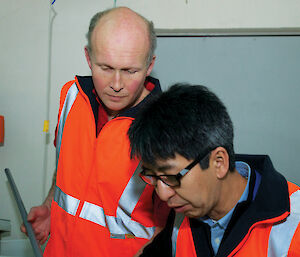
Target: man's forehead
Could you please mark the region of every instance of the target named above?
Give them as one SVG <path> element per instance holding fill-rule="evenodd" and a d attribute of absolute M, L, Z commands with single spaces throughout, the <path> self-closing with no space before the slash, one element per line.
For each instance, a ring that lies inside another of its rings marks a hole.
<path fill-rule="evenodd" d="M 97 27 L 93 33 L 91 41 L 92 48 L 95 53 L 102 53 L 102 55 L 110 50 L 112 55 L 114 52 L 117 56 L 119 54 L 130 55 L 128 56 L 135 55 L 142 56 L 144 60 L 147 55 L 149 50 L 150 44 L 148 37 L 146 33 L 140 30 L 140 31 L 118 27 L 112 28 L 113 29 L 102 27 Z"/>
<path fill-rule="evenodd" d="M 186 159 L 183 157 L 181 157 L 177 155 L 176 154 L 174 158 L 162 159 L 156 159 L 153 164 L 152 162 L 151 164 L 146 162 L 142 161 L 142 167 L 149 170 L 155 171 L 155 170 L 163 172 L 167 170 L 174 169 L 176 169 L 181 166 L 181 160 L 182 158 Z"/>

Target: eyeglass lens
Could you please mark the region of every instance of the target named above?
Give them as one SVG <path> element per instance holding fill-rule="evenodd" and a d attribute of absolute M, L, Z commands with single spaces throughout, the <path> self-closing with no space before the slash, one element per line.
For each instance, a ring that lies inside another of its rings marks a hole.
<path fill-rule="evenodd" d="M 159 176 L 141 175 L 142 179 L 147 183 L 155 186 L 157 184 L 157 180 L 159 179 L 163 182 L 169 186 L 177 186 L 179 185 L 179 181 L 177 180 L 176 175 L 163 176 Z"/>

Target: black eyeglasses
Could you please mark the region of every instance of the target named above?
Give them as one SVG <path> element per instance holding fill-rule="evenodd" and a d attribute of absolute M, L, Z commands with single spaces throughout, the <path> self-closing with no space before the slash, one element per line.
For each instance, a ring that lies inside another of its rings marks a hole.
<path fill-rule="evenodd" d="M 160 180 L 167 185 L 171 187 L 177 187 L 181 185 L 181 181 L 182 177 L 188 173 L 192 168 L 206 157 L 208 153 L 204 154 L 197 156 L 195 160 L 190 164 L 179 172 L 178 174 L 174 175 L 156 175 L 148 174 L 147 175 L 146 170 L 141 171 L 141 173 L 139 175 L 143 180 L 145 182 L 148 184 L 155 186 L 156 186 L 157 182 L 157 180 Z"/>

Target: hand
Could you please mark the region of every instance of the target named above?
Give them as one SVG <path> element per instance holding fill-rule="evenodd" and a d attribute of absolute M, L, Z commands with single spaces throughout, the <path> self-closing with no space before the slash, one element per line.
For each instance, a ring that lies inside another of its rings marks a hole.
<path fill-rule="evenodd" d="M 46 205 L 41 205 L 31 208 L 31 209 L 27 217 L 27 219 L 31 224 L 37 240 L 38 240 L 41 245 L 45 243 L 47 239 L 50 232 L 50 208 Z M 21 231 L 27 235 L 27 232 L 25 227 L 23 223 L 20 228 Z"/>

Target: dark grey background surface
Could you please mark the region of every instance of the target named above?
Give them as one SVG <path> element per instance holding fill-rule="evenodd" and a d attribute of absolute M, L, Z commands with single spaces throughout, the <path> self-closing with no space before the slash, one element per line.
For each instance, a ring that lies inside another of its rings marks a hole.
<path fill-rule="evenodd" d="M 214 91 L 225 103 L 232 118 L 235 128 L 235 149 L 237 153 L 262 154 L 268 154 L 271 158 L 276 169 L 285 175 L 287 179 L 300 184 L 300 170 L 298 166 L 300 155 L 300 113 L 300 36 L 239 36 L 217 37 L 177 37 L 159 37 L 157 51 L 156 50 L 157 59 L 152 75 L 160 79 L 161 84 L 164 90 L 174 83 L 179 82 L 186 82 L 205 85 Z"/>

